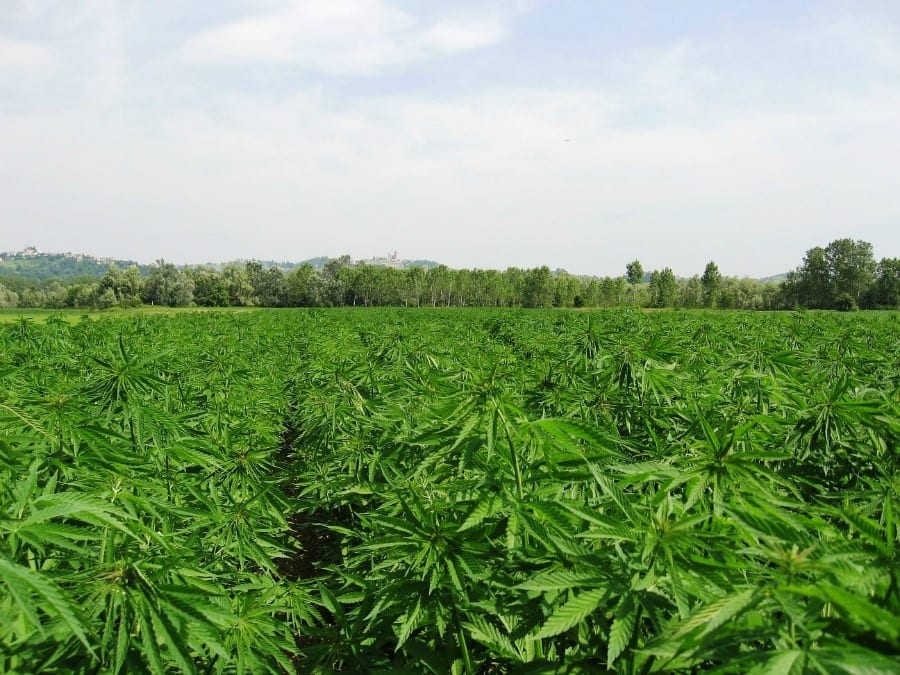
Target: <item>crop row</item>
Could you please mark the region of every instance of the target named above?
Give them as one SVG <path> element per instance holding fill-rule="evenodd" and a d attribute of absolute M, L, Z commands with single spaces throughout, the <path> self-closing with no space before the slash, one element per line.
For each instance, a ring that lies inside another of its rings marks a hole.
<path fill-rule="evenodd" d="M 432 672 L 436 673 L 895 672 L 900 666 L 900 599 L 896 517 L 900 504 L 897 456 L 900 437 L 900 324 L 896 315 L 578 312 L 266 310 L 257 312 L 124 317 L 77 323 L 20 321 L 0 327 L 0 672 Z"/>

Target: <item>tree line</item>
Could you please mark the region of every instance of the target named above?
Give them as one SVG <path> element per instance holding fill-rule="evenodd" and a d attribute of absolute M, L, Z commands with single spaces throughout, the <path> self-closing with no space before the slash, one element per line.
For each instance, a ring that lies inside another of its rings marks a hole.
<path fill-rule="evenodd" d="M 781 287 L 786 304 L 803 307 L 845 310 L 861 308 L 895 308 L 900 306 L 900 258 L 883 258 L 876 263 L 872 245 L 868 242 L 840 239 L 832 242 L 825 247 L 818 246 L 808 250 L 800 267 L 790 273 Z"/>
<path fill-rule="evenodd" d="M 0 278 L 0 307 L 43 308 L 109 308 L 142 305 L 228 307 L 441 306 L 532 307 L 609 307 L 616 306 L 751 309 L 763 310 L 801 308 L 849 309 L 900 306 L 900 258 L 885 258 L 876 264 L 870 243 L 843 239 L 808 250 L 802 264 L 780 284 L 721 275 L 715 262 L 709 262 L 702 273 L 688 278 L 677 278 L 670 268 L 646 272 L 638 259 L 627 264 L 624 276 L 610 277 L 579 276 L 543 267 L 524 269 L 489 270 L 411 267 L 404 269 L 352 263 L 349 255 L 327 261 L 320 269 L 306 263 L 288 272 L 253 261 L 230 264 L 219 270 L 209 267 L 180 267 L 160 259 L 145 276 L 136 265 L 123 269 L 112 265 L 102 278 L 36 282 L 14 277 Z"/>

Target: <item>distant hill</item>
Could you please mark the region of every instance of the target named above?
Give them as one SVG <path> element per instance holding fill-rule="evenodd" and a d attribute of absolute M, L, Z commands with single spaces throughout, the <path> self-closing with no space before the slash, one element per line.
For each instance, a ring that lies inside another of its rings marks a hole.
<path fill-rule="evenodd" d="M 428 269 L 438 267 L 442 264 L 432 260 L 422 259 L 417 260 L 404 261 L 404 267 L 408 268 L 411 267 L 422 267 Z"/>
<path fill-rule="evenodd" d="M 40 251 L 34 247 L 29 247 L 21 251 L 0 253 L 0 277 L 13 277 L 31 282 L 38 282 L 52 279 L 63 281 L 79 278 L 101 278 L 111 265 L 125 270 L 131 266 L 137 266 L 143 276 L 147 276 L 154 265 L 141 264 L 131 260 L 123 260 L 78 253 L 49 253 Z M 386 257 L 374 257 L 369 259 L 352 261 L 357 264 L 381 265 L 402 269 L 417 266 L 428 268 L 438 267 L 439 263 L 429 260 L 401 260 L 394 254 Z M 287 272 L 304 264 L 308 264 L 317 269 L 321 269 L 331 258 L 323 255 L 298 262 L 263 260 L 257 261 L 265 268 L 277 267 Z M 186 267 L 209 267 L 220 271 L 227 265 L 233 264 L 242 267 L 248 260 L 242 259 L 221 263 L 211 263 L 190 265 Z"/>
<path fill-rule="evenodd" d="M 296 264 L 298 267 L 304 264 L 308 264 L 317 269 L 322 269 L 326 263 L 331 259 L 326 256 L 319 256 L 302 261 Z"/>
<path fill-rule="evenodd" d="M 374 257 L 367 259 L 352 260 L 352 264 L 362 264 L 393 267 L 403 269 L 414 267 L 434 268 L 441 264 L 431 260 L 404 260 L 388 257 Z M 276 267 L 286 272 L 307 264 L 318 270 L 324 268 L 325 264 L 334 258 L 326 256 L 319 256 L 296 262 L 292 262 L 268 260 L 253 260 L 266 269 Z M 228 265 L 244 266 L 248 259 L 239 259 L 221 263 L 207 263 L 202 266 L 220 270 Z"/>
<path fill-rule="evenodd" d="M 22 251 L 0 253 L 0 275 L 8 275 L 36 281 L 51 279 L 65 280 L 81 277 L 102 277 L 111 265 L 124 269 L 133 265 L 138 267 L 142 274 L 149 274 L 150 267 L 131 260 L 120 260 L 109 258 L 102 258 L 85 254 L 61 253 L 44 253 L 30 246 Z"/>
<path fill-rule="evenodd" d="M 200 264 L 191 264 L 186 267 L 202 267 L 214 269 L 220 271 L 228 266 L 244 267 L 248 262 L 258 262 L 264 269 L 277 268 L 287 272 L 308 262 L 317 268 L 321 268 L 328 259 L 327 257 L 320 257 L 318 258 L 313 258 L 307 261 L 295 262 L 267 260 L 249 259 L 236 259 L 223 262 L 208 262 Z"/>
<path fill-rule="evenodd" d="M 131 260 L 122 260 L 83 254 L 41 252 L 32 246 L 21 251 L 0 253 L 0 277 L 14 277 L 32 282 L 53 279 L 64 281 L 79 278 L 101 278 L 111 265 L 123 269 L 136 265 L 143 276 L 147 276 L 154 265 L 141 264 Z M 442 263 L 426 259 L 407 260 L 399 258 L 395 252 L 386 256 L 356 260 L 352 263 L 389 267 L 397 269 L 407 269 L 412 267 L 435 268 Z M 316 269 L 322 269 L 331 258 L 327 256 L 317 256 L 297 262 L 266 260 L 256 260 L 266 269 L 276 267 L 287 272 L 307 263 Z M 249 260 L 239 259 L 234 261 L 187 265 L 186 267 L 208 267 L 220 271 L 227 265 L 244 266 Z M 764 283 L 780 283 L 789 276 L 787 272 L 757 279 Z M 651 274 L 647 273 L 644 278 L 645 283 L 649 281 Z"/>
<path fill-rule="evenodd" d="M 440 266 L 440 263 L 429 260 L 410 260 L 400 259 L 395 251 L 394 253 L 383 257 L 376 257 L 354 261 L 358 264 L 363 264 L 377 266 L 389 267 L 397 269 L 405 269 L 415 267 L 432 268 Z"/>

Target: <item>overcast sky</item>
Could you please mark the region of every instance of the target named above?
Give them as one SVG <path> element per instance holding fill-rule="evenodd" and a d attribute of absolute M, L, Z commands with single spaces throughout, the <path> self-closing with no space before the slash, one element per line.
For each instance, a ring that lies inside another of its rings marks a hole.
<path fill-rule="evenodd" d="M 651 0 L 118 0 L 0 0 L 0 251 L 25 248 L 188 263 L 246 258 L 299 260 L 319 255 L 369 257 L 397 250 L 402 258 L 431 258 L 454 267 L 548 266 L 586 274 L 619 275 L 634 257 L 648 270 L 668 266 L 681 276 L 699 273 L 714 259 L 724 274 L 762 276 L 795 268 L 808 248 L 845 236 L 870 241 L 878 258 L 900 256 L 900 2 L 896 0 Z"/>

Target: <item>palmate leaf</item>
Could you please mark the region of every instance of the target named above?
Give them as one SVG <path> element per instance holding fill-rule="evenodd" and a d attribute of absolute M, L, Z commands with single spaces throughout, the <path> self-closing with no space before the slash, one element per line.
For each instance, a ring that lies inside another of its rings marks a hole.
<path fill-rule="evenodd" d="M 515 586 L 514 588 L 523 590 L 541 592 L 556 591 L 587 587 L 596 587 L 605 581 L 597 572 L 577 572 L 560 569 L 544 571 L 532 578 Z"/>
<path fill-rule="evenodd" d="M 192 629 L 199 625 L 205 625 L 211 629 L 227 625 L 234 620 L 233 614 L 223 605 L 213 601 L 222 598 L 224 592 L 206 587 L 169 584 L 163 584 L 156 588 L 160 604 L 164 608 L 169 607 L 172 611 L 179 613 L 192 622 Z M 189 570 L 178 570 L 177 574 L 184 577 Z"/>
<path fill-rule="evenodd" d="M 718 628 L 758 603 L 759 593 L 757 589 L 748 589 L 702 606 L 686 619 L 676 623 L 656 637 L 641 650 L 645 654 L 661 657 L 654 667 L 654 671 L 665 671 L 678 655 L 701 647 L 707 639 L 713 639 Z"/>
<path fill-rule="evenodd" d="M 549 528 L 556 532 L 566 535 L 571 535 L 573 530 L 573 520 L 569 512 L 561 504 L 556 501 L 529 501 L 525 505 L 541 523 L 542 527 Z"/>
<path fill-rule="evenodd" d="M 478 501 L 457 531 L 462 532 L 477 526 L 481 524 L 486 519 L 495 515 L 501 511 L 504 505 L 503 501 L 498 494 L 493 493 Z"/>
<path fill-rule="evenodd" d="M 848 642 L 842 643 L 810 651 L 808 656 L 810 661 L 817 666 L 819 671 L 831 673 L 845 673 L 849 675 L 894 675 L 900 671 L 900 659 L 897 655 L 887 656 Z"/>
<path fill-rule="evenodd" d="M 32 503 L 34 511 L 20 523 L 26 527 L 49 521 L 56 518 L 69 518 L 88 523 L 112 527 L 127 534 L 132 534 L 130 530 L 124 526 L 120 519 L 128 517 L 116 508 L 92 495 L 71 491 L 65 491 L 42 496 Z"/>
<path fill-rule="evenodd" d="M 672 635 L 673 638 L 681 638 L 701 627 L 700 637 L 706 636 L 731 619 L 754 605 L 758 598 L 758 589 L 748 589 L 704 605 L 696 611 L 687 619 L 678 624 Z"/>
<path fill-rule="evenodd" d="M 590 470 L 593 475 L 596 482 L 604 493 L 613 500 L 627 520 L 632 524 L 637 525 L 641 523 L 641 520 L 629 499 L 614 481 L 601 473 L 599 466 L 591 465 Z"/>
<path fill-rule="evenodd" d="M 896 615 L 845 589 L 829 583 L 821 582 L 813 586 L 809 585 L 784 587 L 785 591 L 805 597 L 814 598 L 832 603 L 836 607 L 850 620 L 871 630 L 896 644 L 900 638 L 900 621 Z"/>
<path fill-rule="evenodd" d="M 151 673 L 155 675 L 166 675 L 167 671 L 162 659 L 159 647 L 150 628 L 152 621 L 146 615 L 145 611 L 142 619 L 144 624 L 144 628 L 141 632 L 141 644 L 143 649 L 142 654 Z"/>
<path fill-rule="evenodd" d="M 875 547 L 883 556 L 891 557 L 893 550 L 893 540 L 888 536 L 889 532 L 878 522 L 862 514 L 848 508 L 844 508 L 836 512 L 858 532 L 866 542 Z M 889 498 L 885 500 L 886 505 L 890 504 L 892 500 Z M 891 508 L 886 506 L 886 510 Z"/>
<path fill-rule="evenodd" d="M 632 528 L 625 524 L 618 518 L 599 513 L 566 501 L 562 501 L 558 504 L 592 526 L 589 530 L 579 533 L 579 537 L 587 539 L 601 539 L 628 541 L 639 541 L 643 535 L 640 528 Z"/>
<path fill-rule="evenodd" d="M 617 438 L 611 438 L 600 429 L 593 425 L 577 419 L 563 418 L 546 418 L 530 422 L 530 426 L 541 431 L 556 441 L 560 449 L 564 449 L 580 457 L 585 455 L 585 448 L 581 443 L 587 446 L 590 455 L 595 458 L 601 452 L 612 459 L 623 460 L 626 456 L 616 447 L 622 445 Z"/>
<path fill-rule="evenodd" d="M 17 523 L 14 532 L 16 537 L 29 544 L 38 551 L 45 552 L 50 546 L 76 554 L 85 556 L 89 553 L 82 546 L 83 542 L 100 539 L 103 535 L 99 530 L 92 530 L 72 525 L 61 523 L 44 523 L 27 526 Z"/>
<path fill-rule="evenodd" d="M 795 315 L 604 312 L 591 360 L 560 355 L 585 353 L 578 337 L 589 315 L 563 312 L 354 312 L 304 311 L 103 317 L 72 328 L 60 343 L 40 323 L 30 326 L 28 340 L 0 325 L 0 370 L 16 360 L 16 374 L 3 379 L 0 401 L 32 418 L 49 436 L 7 410 L 0 410 L 0 511 L 4 517 L 1 545 L 36 558 L 30 569 L 90 607 L 98 670 L 176 672 L 188 662 L 213 673 L 298 670 L 305 672 L 561 673 L 666 669 L 683 672 L 896 672 L 885 611 L 892 613 L 893 500 L 898 410 L 897 323 L 893 315 Z M 85 649 L 46 601 L 26 584 L 0 582 L 0 639 L 61 672 Z M 107 549 L 116 560 L 141 556 L 153 585 L 152 608 L 172 626 L 134 612 L 115 583 L 98 581 L 97 546 L 84 538 L 105 527 L 97 514 L 56 511 L 38 497 L 59 491 L 91 496 L 128 514 L 108 513 L 141 537 L 111 535 Z M 338 598 L 294 596 L 268 562 L 294 538 L 284 521 L 299 511 L 324 522 L 334 548 L 321 560 L 314 545 L 303 548 L 318 581 Z M 824 411 L 814 389 L 828 390 L 842 377 L 851 383 L 822 429 L 833 433 L 832 453 L 793 426 Z M 97 404 L 36 410 L 48 392 L 94 391 L 103 382 L 120 388 L 97 390 Z M 778 589 L 790 573 L 798 586 L 827 582 L 876 608 L 825 592 L 817 596 Z M 713 605 L 758 585 L 765 602 L 734 614 Z M 610 594 L 568 631 L 563 613 L 602 587 Z M 424 609 L 401 650 L 393 651 L 397 629 L 420 599 Z M 705 634 L 709 616 L 677 638 L 681 623 L 712 607 L 721 623 Z M 292 480 L 288 499 L 249 496 Z M 232 463 L 238 452 L 261 450 L 249 470 Z M 185 630 L 183 655 L 165 645 L 174 630 Z M 752 417 L 758 423 L 735 445 L 730 434 Z M 171 358 L 140 362 L 164 343 L 171 346 Z M 815 452 L 804 462 L 794 460 L 797 439 Z M 548 638 L 535 637 L 552 620 L 563 631 Z M 717 456 L 695 472 L 700 447 Z M 401 500 L 424 507 L 411 519 L 399 506 Z M 791 563 L 791 555 L 814 546 L 804 565 Z M 94 603 L 82 579 L 107 592 Z M 772 367 L 781 353 L 797 360 L 789 368 Z M 645 643 L 671 657 L 650 662 Z M 839 517 L 838 504 L 866 520 Z M 119 378 L 88 355 L 126 372 Z M 512 499 L 517 472 L 525 498 Z M 28 463 L 42 457 L 29 486 Z M 422 572 L 414 582 L 401 574 L 411 567 Z M 459 652 L 468 639 L 470 660 Z"/>
<path fill-rule="evenodd" d="M 17 482 L 15 486 L 10 492 L 10 500 L 12 508 L 12 512 L 17 519 L 21 518 L 27 509 L 31 501 L 35 499 L 38 492 L 38 478 L 43 468 L 43 464 L 40 459 L 36 459 L 30 463 L 27 476 L 21 477 Z M 52 486 L 44 486 L 44 489 L 50 489 Z"/>
<path fill-rule="evenodd" d="M 624 464 L 615 464 L 609 467 L 613 471 L 626 477 L 628 483 L 645 483 L 651 481 L 675 480 L 682 476 L 681 472 L 667 460 L 656 460 L 655 461 L 635 462 Z"/>
<path fill-rule="evenodd" d="M 633 637 L 637 621 L 639 607 L 635 601 L 634 593 L 626 592 L 621 598 L 616 608 L 612 625 L 610 629 L 609 640 L 607 652 L 607 665 L 612 665 L 615 661 L 625 650 Z"/>
<path fill-rule="evenodd" d="M 540 638 L 552 637 L 562 634 L 580 623 L 603 606 L 604 602 L 611 596 L 610 590 L 606 588 L 598 588 L 583 592 L 573 597 L 555 610 L 544 622 L 536 636 Z"/>
<path fill-rule="evenodd" d="M 50 437 L 50 433 L 42 426 L 23 411 L 13 406 L 4 403 L 0 403 L 0 413 L 6 413 L 9 419 L 16 419 L 23 423 L 28 428 L 45 437 Z"/>
<path fill-rule="evenodd" d="M 807 660 L 805 652 L 801 650 L 788 650 L 777 652 L 763 664 L 752 669 L 748 673 L 748 675 L 802 675 L 805 671 L 805 665 Z"/>
<path fill-rule="evenodd" d="M 411 609 L 402 617 L 397 628 L 397 642 L 395 647 L 395 651 L 399 651 L 425 618 L 422 609 L 421 598 L 419 598 Z"/>
<path fill-rule="evenodd" d="M 153 598 L 145 596 L 147 601 L 136 603 L 138 614 L 142 620 L 142 640 L 144 648 L 144 654 L 155 668 L 162 668 L 159 672 L 164 673 L 168 671 L 162 666 L 160 648 L 166 648 L 165 654 L 175 663 L 181 673 L 196 673 L 196 667 L 188 648 L 184 641 L 184 633 L 171 623 L 168 617 L 161 613 L 157 608 Z"/>
<path fill-rule="evenodd" d="M 27 602 L 34 594 L 41 599 L 41 606 L 52 611 L 47 613 L 59 619 L 84 646 L 93 654 L 93 649 L 88 638 L 89 627 L 79 608 L 60 587 L 40 573 L 0 557 L 0 579 L 12 591 L 17 603 Z M 34 616 L 33 607 L 30 603 L 21 608 L 26 616 Z M 40 625 L 32 626 L 40 630 Z"/>
<path fill-rule="evenodd" d="M 476 615 L 471 617 L 463 625 L 473 639 L 492 650 L 492 652 L 514 663 L 528 663 L 534 660 L 535 654 L 534 646 L 538 639 L 534 636 L 528 636 L 513 638 L 485 617 Z"/>

